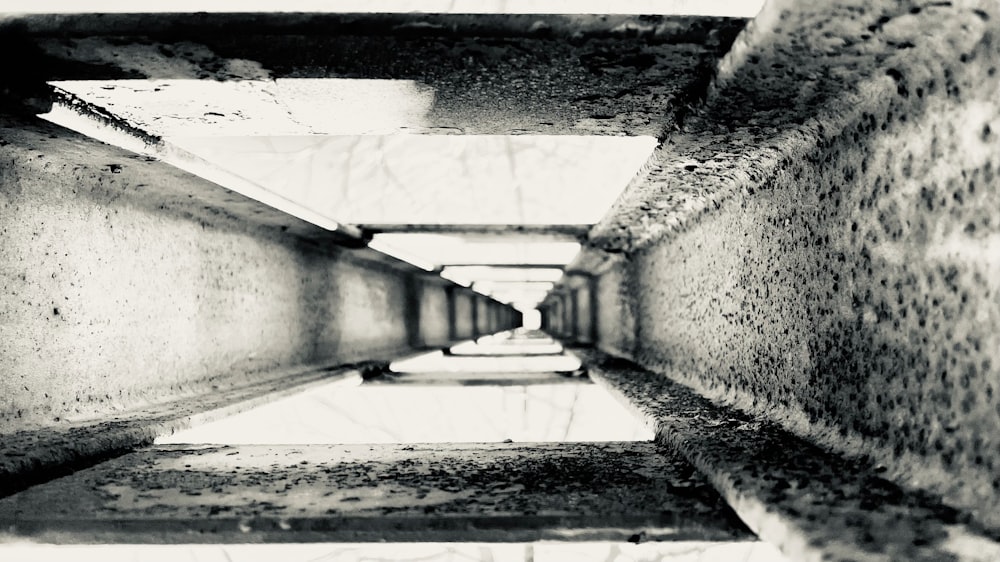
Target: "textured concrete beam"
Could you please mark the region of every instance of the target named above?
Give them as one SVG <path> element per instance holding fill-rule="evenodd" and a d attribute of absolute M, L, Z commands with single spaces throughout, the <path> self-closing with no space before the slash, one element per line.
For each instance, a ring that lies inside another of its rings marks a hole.
<path fill-rule="evenodd" d="M 595 352 L 584 353 L 592 377 L 646 420 L 647 425 L 656 431 L 657 440 L 680 454 L 707 476 L 746 524 L 764 540 L 777 545 L 791 560 L 890 561 L 1000 560 L 1000 545 L 966 516 L 942 503 L 938 496 L 905 489 L 885 478 L 885 467 L 862 459 L 853 459 L 830 453 L 789 433 L 773 423 L 729 408 L 715 405 L 685 387 L 627 361 Z"/>
<path fill-rule="evenodd" d="M 0 501 L 0 539 L 54 542 L 266 542 L 455 540 L 470 541 L 513 541 L 555 539 L 623 541 L 638 536 L 653 540 L 743 540 L 752 538 L 702 477 L 686 462 L 651 443 L 549 444 L 398 445 L 266 446 L 187 446 L 159 447 L 128 455 Z"/>
<path fill-rule="evenodd" d="M 658 137 L 674 126 L 670 115 L 703 94 L 716 62 L 746 22 L 742 19 L 646 16 L 536 16 L 392 14 L 362 15 L 328 14 L 122 14 L 114 15 L 28 16 L 9 18 L 0 25 L 10 48 L 20 53 L 30 71 L 9 80 L 34 98 L 45 80 L 153 79 L 270 80 L 277 78 L 348 78 L 413 80 L 434 89 L 434 104 L 426 118 L 402 126 L 406 131 L 419 133 L 652 135 Z M 228 116 L 191 115 L 224 126 L 227 119 L 243 119 L 236 111 Z M 150 129 L 139 115 L 132 122 L 141 129 Z"/>
<path fill-rule="evenodd" d="M 138 446 L 197 417 L 201 410 L 214 410 L 329 376 L 315 369 L 373 359 L 387 359 L 421 345 L 448 345 L 446 282 L 408 264 L 366 248 L 344 249 L 342 233 L 327 231 L 156 160 L 101 143 L 37 119 L 2 118 L 0 122 L 0 431 L 0 494 Z"/>
<path fill-rule="evenodd" d="M 578 372 L 531 372 L 527 373 L 495 372 L 479 370 L 466 372 L 450 372 L 446 371 L 434 372 L 406 373 L 383 373 L 379 376 L 366 381 L 366 384 L 385 384 L 411 386 L 481 386 L 498 387 L 564 384 L 588 384 L 589 380 Z"/>
<path fill-rule="evenodd" d="M 746 161 L 698 182 L 692 178 L 706 169 L 702 157 L 662 192 L 651 190 L 647 210 L 633 208 L 653 226 L 620 234 L 630 258 L 598 281 L 611 324 L 602 321 L 602 348 L 615 350 L 708 396 L 769 419 L 800 436 L 842 453 L 871 458 L 886 467 L 885 479 L 939 496 L 997 536 L 1000 531 L 1000 372 L 995 351 L 1000 348 L 1000 226 L 992 210 L 1000 207 L 1000 113 L 997 38 L 1000 34 L 1000 13 L 995 2 L 912 3 L 843 1 L 834 3 L 771 2 L 726 58 L 704 110 L 688 117 L 686 130 L 729 143 L 709 146 L 704 158 Z M 670 193 L 683 200 L 676 223 L 670 223 Z M 715 189 L 713 181 L 728 178 L 735 189 Z M 669 205 L 663 216 L 654 207 L 661 200 Z M 696 139 L 675 145 L 698 148 Z"/>
<path fill-rule="evenodd" d="M 518 242 L 530 242 L 539 241 L 543 242 L 578 241 L 585 239 L 591 227 L 590 225 L 564 225 L 556 224 L 532 225 L 451 224 L 380 224 L 360 223 L 356 224 L 367 234 L 388 233 L 397 232 L 416 233 L 455 234 L 467 239 L 481 239 L 500 238 L 505 241 Z"/>
<path fill-rule="evenodd" d="M 19 429 L 0 433 L 0 497 L 11 495 L 28 487 L 95 464 L 104 460 L 151 444 L 158 437 L 197 425 L 223 418 L 307 389 L 339 383 L 360 385 L 362 373 L 380 367 L 373 364 L 369 366 L 352 367 L 320 366 L 262 373 L 242 380 L 217 381 L 212 392 L 196 396 L 188 395 L 145 407 L 80 420 L 48 425 L 28 424 Z"/>
<path fill-rule="evenodd" d="M 103 109 L 64 92 L 57 92 L 54 96 L 51 111 L 44 117 L 52 122 L 84 132 L 89 136 L 109 144 L 126 148 L 140 156 L 152 160 L 159 160 L 181 170 L 197 175 L 220 186 L 261 202 L 277 210 L 340 234 L 339 239 L 352 246 L 359 247 L 363 245 L 361 232 L 357 227 L 337 222 L 310 208 L 252 182 L 237 174 L 184 149 L 165 139 L 152 135 Z"/>
<path fill-rule="evenodd" d="M 705 103 L 684 114 L 679 132 L 668 136 L 604 220 L 590 233 L 593 246 L 616 252 L 639 250 L 684 230 L 733 196 L 764 191 L 791 166 L 824 158 L 823 148 L 844 134 L 859 139 L 879 134 L 894 118 L 934 111 L 934 99 L 962 103 L 970 99 L 961 85 L 963 75 L 989 76 L 996 26 L 995 4 L 983 0 L 940 3 L 842 1 L 814 3 L 781 0 L 767 3 L 721 62 Z"/>

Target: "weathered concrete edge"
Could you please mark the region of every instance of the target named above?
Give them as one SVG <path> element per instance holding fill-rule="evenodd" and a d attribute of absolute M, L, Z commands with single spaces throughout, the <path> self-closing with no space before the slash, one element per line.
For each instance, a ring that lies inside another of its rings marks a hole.
<path fill-rule="evenodd" d="M 768 421 L 753 418 L 744 412 L 715 404 L 664 375 L 651 372 L 630 361 L 594 350 L 577 350 L 577 354 L 585 360 L 591 380 L 603 387 L 656 433 L 656 441 L 674 449 L 705 474 L 741 519 L 763 540 L 772 543 L 791 559 L 809 561 L 831 560 L 888 561 L 903 556 L 912 560 L 967 560 L 981 562 L 1000 559 L 1000 540 L 970 527 L 968 514 L 958 513 L 922 491 L 905 490 L 883 479 L 887 468 L 864 458 L 851 458 L 823 450 Z M 793 484 L 789 498 L 808 499 L 817 488 L 821 493 L 813 505 L 824 518 L 782 503 L 776 493 L 781 494 L 797 473 L 799 481 Z M 851 492 L 866 493 L 865 484 L 889 485 L 892 499 L 875 498 L 876 504 L 865 507 L 864 499 Z M 760 451 L 755 451 L 754 438 L 764 435 L 764 440 L 786 445 L 776 458 L 760 459 Z M 834 479 L 821 483 L 822 475 L 800 471 L 804 458 L 815 466 L 834 466 Z M 878 537 L 898 544 L 879 543 L 868 534 L 873 523 L 884 527 Z M 872 538 L 866 544 L 851 539 L 858 536 Z M 895 532 L 897 527 L 908 527 L 908 532 Z M 744 439 L 740 431 L 753 431 Z M 801 481 L 814 490 L 801 489 Z M 877 513 L 888 505 L 888 514 Z M 848 536 L 847 530 L 854 531 L 855 537 Z"/>
<path fill-rule="evenodd" d="M 588 233 L 587 246 L 597 250 L 629 256 L 675 237 L 729 200 L 742 194 L 748 196 L 767 188 L 788 167 L 788 163 L 800 160 L 839 137 L 881 100 L 891 98 L 897 88 L 891 77 L 881 74 L 864 81 L 817 109 L 815 117 L 759 138 L 741 129 L 726 133 L 698 130 L 706 125 L 686 127 L 684 131 L 671 135 L 655 149 L 648 160 L 638 171 L 603 218 Z M 704 162 L 695 156 L 708 152 L 729 161 L 724 165 L 713 165 L 728 174 L 705 177 Z M 661 210 L 637 212 L 649 201 L 666 197 L 674 200 Z M 692 111 L 691 118 L 698 121 L 710 121 L 708 102 Z M 752 140 L 753 149 L 746 149 L 745 144 L 736 142 L 742 137 Z M 719 87 L 719 82 L 713 82 L 708 97 Z M 686 170 L 685 165 L 697 162 L 697 166 Z"/>
<path fill-rule="evenodd" d="M 389 12 L 372 13 L 358 12 L 188 12 L 158 13 L 137 11 L 132 13 L 81 13 L 71 14 L 49 13 L 25 14 L 16 12 L 0 14 L 0 30 L 32 36 L 116 36 L 134 34 L 166 36 L 189 35 L 193 33 L 215 33 L 222 27 L 230 33 L 255 33 L 316 35 L 347 30 L 359 34 L 461 37 L 545 37 L 581 39 L 600 38 L 638 38 L 651 43 L 703 42 L 719 24 L 739 24 L 749 20 L 745 17 L 690 15 L 581 14 L 532 14 Z"/>
<path fill-rule="evenodd" d="M 380 359 L 344 365 L 317 364 L 260 373 L 249 383 L 235 385 L 223 391 L 208 390 L 204 393 L 175 396 L 172 400 L 121 413 L 93 419 L 79 419 L 62 426 L 40 426 L 2 435 L 2 449 L 0 453 L 0 497 L 11 495 L 26 488 L 94 465 L 152 443 L 158 437 L 236 414 L 275 400 L 320 386 L 338 382 L 360 384 L 365 369 L 377 368 L 386 361 Z"/>
<path fill-rule="evenodd" d="M 680 457 L 651 442 L 582 442 L 279 445 L 170 445 L 147 448 L 4 500 L 0 509 L 0 542 L 21 540 L 72 543 L 94 541 L 96 536 L 109 542 L 187 542 L 192 535 L 215 537 L 214 542 L 287 541 L 400 540 L 396 534 L 424 531 L 424 539 L 510 541 L 521 535 L 527 540 L 589 537 L 608 540 L 709 540 L 740 541 L 755 539 L 698 472 Z M 130 487 L 155 505 L 104 508 L 117 501 L 101 490 L 104 485 Z M 274 509 L 261 511 L 249 500 L 258 490 L 278 484 L 312 493 L 275 496 Z M 396 500 L 386 505 L 383 495 L 361 493 L 344 505 L 342 497 L 370 488 L 369 470 L 379 474 L 377 484 Z M 199 505 L 185 505 L 183 494 L 196 491 L 210 500 Z M 633 474 L 648 485 L 637 486 L 614 480 L 620 474 Z M 456 486 L 473 498 L 435 497 L 437 491 L 452 492 Z M 565 505 L 564 490 L 580 495 L 583 505 Z M 554 485 L 517 489 L 519 482 L 548 480 Z M 218 491 L 219 479 L 202 479 L 206 472 L 227 480 L 228 492 Z M 171 467 L 177 460 L 192 470 L 179 474 Z M 233 509 L 218 511 L 210 509 L 221 499 Z M 260 464 L 253 459 L 271 459 L 281 464 Z M 305 508 L 301 503 L 303 497 L 316 499 Z M 595 470 L 598 478 L 579 478 Z M 318 495 L 332 488 L 339 494 Z"/>
<path fill-rule="evenodd" d="M 250 521 L 239 520 L 201 523 L 196 531 L 169 521 L 146 522 L 118 521 L 107 523 L 101 529 L 85 528 L 86 540 L 64 523 L 62 529 L 54 531 L 25 527 L 33 533 L 29 542 L 23 536 L 0 532 L 0 547 L 5 543 L 25 543 L 66 545 L 119 544 L 190 544 L 329 543 L 333 542 L 389 544 L 396 543 L 428 543 L 427 528 L 406 528 L 397 520 L 388 520 L 395 527 L 388 542 L 382 528 L 367 529 L 358 527 L 376 524 L 386 525 L 386 520 L 373 518 L 372 522 L 355 522 L 351 527 L 334 525 L 327 521 L 299 518 L 279 522 L 265 519 Z M 512 526 L 525 523 L 526 517 L 519 515 L 504 518 L 492 517 L 470 517 L 450 522 L 452 528 L 434 528 L 433 542 L 465 543 L 527 543 L 543 541 L 639 543 L 643 541 L 703 541 L 705 536 L 690 532 L 673 532 L 644 529 L 638 534 L 635 529 L 642 526 L 639 520 L 635 526 L 609 526 L 580 529 L 557 528 L 565 519 L 558 516 L 532 516 L 529 521 L 537 525 L 538 529 L 517 529 Z M 127 542 L 122 541 L 123 529 L 128 531 Z M 291 531 L 281 526 L 293 526 Z M 330 531 L 323 527 L 336 527 Z"/>

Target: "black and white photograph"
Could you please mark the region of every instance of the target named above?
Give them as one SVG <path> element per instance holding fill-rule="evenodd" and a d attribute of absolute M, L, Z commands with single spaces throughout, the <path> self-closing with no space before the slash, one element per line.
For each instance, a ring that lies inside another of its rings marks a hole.
<path fill-rule="evenodd" d="M 1000 562 L 1000 0 L 0 0 L 0 562 Z"/>

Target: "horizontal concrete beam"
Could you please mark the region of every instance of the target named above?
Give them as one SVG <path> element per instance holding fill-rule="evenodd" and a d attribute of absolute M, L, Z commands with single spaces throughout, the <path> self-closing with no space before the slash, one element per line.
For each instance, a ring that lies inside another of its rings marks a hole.
<path fill-rule="evenodd" d="M 7 17 L 0 25 L 5 50 L 21 53 L 27 73 L 8 75 L 8 95 L 43 98 L 45 81 L 126 79 L 269 80 L 284 78 L 345 78 L 411 80 L 434 89 L 433 104 L 427 116 L 417 116 L 399 127 L 400 132 L 490 134 L 662 135 L 673 127 L 672 114 L 703 94 L 716 64 L 745 23 L 743 19 L 645 16 L 541 16 L 390 14 L 111 14 Z M 228 120 L 246 119 L 237 110 L 226 116 L 191 114 L 224 127 Z M 136 115 L 136 127 L 152 131 L 151 123 Z M 303 134 L 322 133 L 304 127 Z"/>
<path fill-rule="evenodd" d="M 684 457 L 706 475 L 746 524 L 764 540 L 775 544 L 792 560 L 830 560 L 882 561 L 901 560 L 1000 560 L 1000 543 L 995 542 L 955 510 L 941 503 L 940 498 L 923 492 L 907 490 L 883 478 L 886 468 L 869 461 L 832 454 L 783 430 L 777 424 L 713 403 L 662 375 L 647 371 L 629 361 L 596 352 L 580 352 L 587 360 L 591 378 L 609 390 L 656 431 L 656 440 Z"/>
<path fill-rule="evenodd" d="M 0 31 L 36 37 L 78 37 L 147 34 L 155 37 L 200 36 L 214 35 L 221 28 L 246 34 L 319 36 L 352 34 L 356 35 L 425 37 L 540 38 L 550 37 L 581 40 L 594 38 L 626 39 L 638 37 L 653 43 L 707 43 L 716 26 L 728 23 L 742 27 L 746 19 L 701 16 L 586 14 L 528 14 L 366 13 L 276 12 L 125 13 L 41 14 L 13 13 L 0 16 Z"/>
<path fill-rule="evenodd" d="M 586 443 L 425 445 L 189 446 L 158 447 L 134 453 L 0 501 L 0 540 L 28 540 L 63 543 L 82 542 L 234 542 L 421 541 L 626 540 L 639 535 L 648 540 L 745 540 L 753 538 L 697 472 L 684 461 L 652 443 Z"/>
<path fill-rule="evenodd" d="M 426 233 L 458 235 L 468 239 L 482 239 L 501 238 L 505 241 L 516 242 L 527 242 L 542 241 L 546 242 L 579 241 L 585 239 L 591 227 L 590 225 L 564 225 L 560 224 L 544 225 L 501 225 L 479 224 L 373 224 L 361 223 L 357 224 L 368 236 L 380 233 Z"/>
<path fill-rule="evenodd" d="M 612 217 L 595 229 L 591 242 L 628 256 L 599 278 L 601 348 L 614 350 L 715 400 L 728 402 L 817 444 L 846 455 L 869 457 L 885 467 L 884 479 L 937 496 L 1000 539 L 1000 370 L 995 355 L 1000 346 L 1000 225 L 989 210 L 1000 208 L 1000 116 L 997 38 L 1000 34 L 1000 11 L 996 2 L 901 3 L 892 1 L 811 3 L 773 0 L 733 46 L 703 107 L 689 114 L 682 132 L 665 142 Z"/>
<path fill-rule="evenodd" d="M 886 116 L 919 115 L 930 107 L 932 98 L 961 102 L 968 98 L 940 85 L 970 71 L 989 76 L 994 52 L 990 50 L 996 28 L 995 4 L 985 1 L 915 4 L 890 0 L 867 2 L 854 0 L 814 3 L 781 0 L 768 2 L 721 61 L 704 101 L 683 114 L 676 131 L 668 135 L 602 222 L 595 226 L 590 235 L 592 246 L 615 252 L 636 252 L 683 231 L 733 196 L 763 191 L 791 168 L 822 157 L 813 153 L 843 134 L 860 138 L 881 130 Z M 973 51 L 983 51 L 982 57 L 970 56 Z"/>
<path fill-rule="evenodd" d="M 370 370 L 377 370 L 386 363 L 357 366 L 319 366 L 262 373 L 236 384 L 231 381 L 217 381 L 215 391 L 200 395 L 188 395 L 149 406 L 62 424 L 30 425 L 18 430 L 0 433 L 0 497 L 11 495 L 28 487 L 93 465 L 107 459 L 151 444 L 158 437 L 171 434 L 186 428 L 220 419 L 307 389 L 339 382 L 346 384 L 362 384 L 362 374 Z"/>
<path fill-rule="evenodd" d="M 379 376 L 368 380 L 365 384 L 384 384 L 414 386 L 487 386 L 494 387 L 546 385 L 557 384 L 590 384 L 590 380 L 576 372 L 536 372 L 522 373 L 479 371 L 456 372 L 440 371 L 438 372 L 401 373 L 384 372 Z"/>

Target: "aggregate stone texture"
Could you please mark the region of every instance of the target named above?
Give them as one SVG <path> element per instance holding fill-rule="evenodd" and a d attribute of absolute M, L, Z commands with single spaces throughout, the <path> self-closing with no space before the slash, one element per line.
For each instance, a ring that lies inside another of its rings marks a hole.
<path fill-rule="evenodd" d="M 609 276 L 606 294 L 622 294 L 637 315 L 632 359 L 716 399 L 768 418 L 813 441 L 850 454 L 865 455 L 886 466 L 888 479 L 937 494 L 996 536 L 1000 531 L 1000 264 L 1000 135 L 998 9 L 996 3 L 774 2 L 743 33 L 723 62 L 703 111 L 687 118 L 688 133 L 700 141 L 675 140 L 678 147 L 696 147 L 712 135 L 727 142 L 704 153 L 728 174 L 743 174 L 726 196 L 706 206 L 690 206 L 684 185 L 709 189 L 717 175 L 698 163 L 642 196 L 650 210 L 627 221 L 652 221 L 662 233 L 634 231 L 628 264 L 620 282 Z M 654 209 L 678 198 L 683 225 Z M 749 159 L 753 165 L 721 165 L 729 157 Z"/>
<path fill-rule="evenodd" d="M 589 134 L 661 136 L 672 124 L 670 115 L 703 94 L 719 57 L 723 55 L 747 20 L 726 18 L 646 16 L 570 16 L 386 14 L 180 14 L 166 18 L 108 14 L 98 18 L 90 16 L 21 16 L 0 23 L 20 51 L 36 59 L 38 70 L 20 78 L 28 83 L 44 74 L 46 79 L 140 79 L 183 78 L 225 80 L 268 80 L 276 78 L 348 78 L 413 80 L 434 90 L 435 100 L 426 124 L 409 124 L 409 132 L 455 134 Z M 238 111 L 200 117 L 220 123 L 241 118 Z M 140 129 L 150 130 L 146 115 L 120 115 Z"/>
<path fill-rule="evenodd" d="M 59 423 L 68 417 L 101 416 L 182 395 L 209 392 L 219 384 L 251 379 L 256 374 L 317 363 L 334 364 L 395 355 L 421 340 L 417 331 L 445 321 L 446 309 L 424 310 L 423 324 L 414 321 L 418 312 L 422 283 L 412 277 L 416 268 L 366 249 L 344 248 L 337 237 L 207 181 L 35 119 L 4 118 L 0 126 L 0 373 L 0 432 L 27 425 Z"/>
<path fill-rule="evenodd" d="M 453 540 L 521 541 L 542 539 L 663 540 L 749 540 L 753 538 L 706 481 L 690 464 L 652 443 L 585 443 L 421 445 L 189 446 L 157 447 L 131 454 L 0 500 L 0 539 L 54 542 L 267 542 Z"/>
<path fill-rule="evenodd" d="M 130 410 L 107 413 L 42 425 L 23 424 L 12 430 L 0 433 L 0 497 L 11 495 L 28 487 L 72 472 L 150 444 L 158 437 L 168 435 L 191 426 L 219 419 L 312 387 L 353 379 L 360 383 L 361 372 L 379 369 L 378 364 L 361 364 L 355 367 L 317 366 L 311 369 L 285 370 L 256 375 L 249 380 L 221 381 L 209 392 L 199 395 L 188 394 Z"/>
<path fill-rule="evenodd" d="M 678 452 L 707 476 L 747 525 L 762 539 L 776 545 L 793 560 L 870 561 L 911 560 L 934 561 L 1000 559 L 1000 543 L 983 533 L 966 515 L 942 503 L 939 497 L 920 491 L 907 490 L 886 478 L 886 468 L 865 459 L 852 458 L 829 452 L 786 431 L 765 417 L 754 417 L 728 407 L 713 404 L 690 389 L 623 359 L 593 351 L 585 353 L 591 378 L 627 404 L 656 431 L 656 440 Z"/>
<path fill-rule="evenodd" d="M 818 3 L 781 0 L 767 3 L 757 17 L 748 24 L 719 65 L 704 104 L 684 113 L 675 133 L 668 135 L 607 217 L 590 231 L 591 245 L 614 252 L 632 252 L 680 232 L 736 194 L 753 192 L 780 179 L 789 166 L 808 161 L 818 174 L 836 179 L 845 189 L 860 184 L 858 176 L 846 175 L 826 159 L 825 147 L 838 139 L 850 139 L 858 163 L 885 132 L 907 122 L 913 125 L 943 104 L 987 115 L 995 102 L 982 94 L 994 91 L 998 18 L 996 3 L 985 1 L 930 2 L 844 0 Z M 947 119 L 934 128 L 929 123 L 909 141 L 933 142 L 942 155 L 949 152 Z M 974 145 L 985 123 L 971 124 L 956 140 Z"/>

